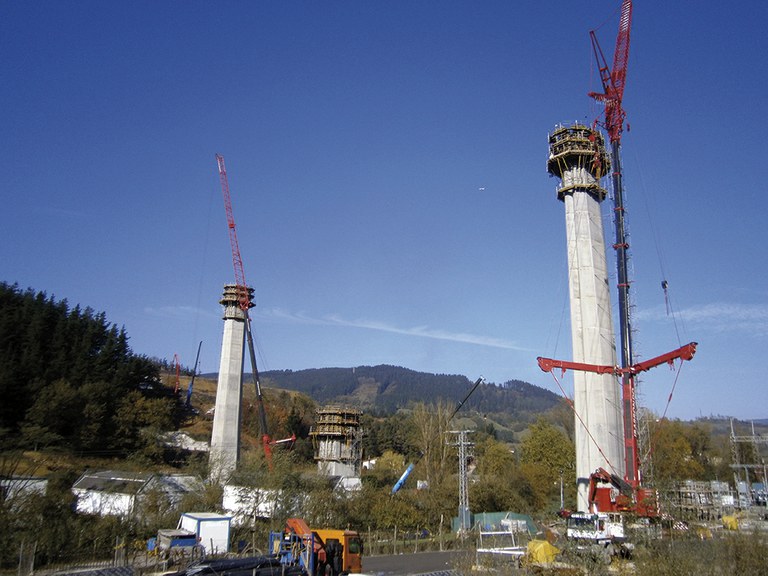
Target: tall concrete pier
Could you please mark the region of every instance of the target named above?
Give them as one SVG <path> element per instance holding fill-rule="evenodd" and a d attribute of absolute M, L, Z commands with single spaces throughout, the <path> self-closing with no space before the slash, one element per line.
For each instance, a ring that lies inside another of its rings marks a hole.
<path fill-rule="evenodd" d="M 600 205 L 607 193 L 600 185 L 600 178 L 609 171 L 610 163 L 601 133 L 586 126 L 576 124 L 569 127 L 559 127 L 549 137 L 550 152 L 547 166 L 549 173 L 562 180 L 556 194 L 565 205 L 573 362 L 617 366 L 614 330 L 612 319 L 605 244 Z M 573 371 L 578 511 L 588 511 L 588 487 L 590 474 L 601 467 L 623 478 L 625 474 L 622 409 L 620 394 L 621 384 L 614 375 Z"/>
<path fill-rule="evenodd" d="M 209 462 L 209 475 L 213 481 L 225 483 L 235 469 L 239 459 L 241 414 L 245 337 L 245 312 L 241 309 L 237 285 L 229 284 L 224 286 L 224 293 L 220 302 L 224 307 L 224 329 L 222 343 Z M 253 288 L 248 288 L 249 294 L 253 294 Z"/>

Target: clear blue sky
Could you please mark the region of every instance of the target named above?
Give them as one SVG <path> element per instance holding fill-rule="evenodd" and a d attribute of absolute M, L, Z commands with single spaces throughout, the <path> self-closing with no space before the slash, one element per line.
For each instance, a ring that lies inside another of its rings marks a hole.
<path fill-rule="evenodd" d="M 234 274 L 214 153 L 225 156 L 246 277 L 257 291 L 254 318 L 262 370 L 388 364 L 437 373 L 457 373 L 498 383 L 517 378 L 557 391 L 554 380 L 537 368 L 536 356 L 571 358 L 563 207 L 546 172 L 547 134 L 558 122 L 592 121 L 600 112 L 585 94 L 598 88 L 587 31 L 596 27 L 605 53 L 612 56 L 620 1 L 563 2 L 457 1 L 153 2 L 5 2 L 0 5 L 0 194 L 0 279 L 104 311 L 111 322 L 125 326 L 134 352 L 193 363 L 198 341 L 203 340 L 201 371 L 217 371 L 222 326 L 219 296 Z M 695 339 L 700 351 L 682 370 L 667 415 L 686 419 L 714 414 L 767 418 L 764 356 L 768 332 L 768 286 L 764 245 L 768 192 L 765 181 L 765 112 L 768 71 L 767 4 L 751 0 L 727 8 L 720 2 L 636 2 L 625 103 L 631 128 L 623 139 L 638 357 L 647 359 Z M 661 414 L 676 378 L 664 366 L 643 377 L 640 402 Z M 661 280 L 668 280 L 674 316 L 666 316 Z"/>

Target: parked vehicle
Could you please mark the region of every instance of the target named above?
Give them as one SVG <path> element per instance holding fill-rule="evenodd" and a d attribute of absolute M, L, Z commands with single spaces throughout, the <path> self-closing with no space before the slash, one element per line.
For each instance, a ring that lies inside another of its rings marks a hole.
<path fill-rule="evenodd" d="M 277 556 L 284 565 L 301 567 L 310 576 L 338 576 L 343 574 L 362 573 L 362 560 L 363 546 L 359 535 L 356 531 L 336 529 L 311 529 L 302 518 L 289 518 L 283 532 L 271 532 L 269 545 L 271 553 Z"/>

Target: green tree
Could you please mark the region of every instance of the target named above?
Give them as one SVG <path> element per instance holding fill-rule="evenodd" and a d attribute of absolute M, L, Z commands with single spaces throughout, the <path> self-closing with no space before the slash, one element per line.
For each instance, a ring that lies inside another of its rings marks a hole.
<path fill-rule="evenodd" d="M 115 443 L 112 437 L 117 427 L 113 419 L 119 402 L 128 391 L 139 391 L 144 383 L 157 382 L 158 368 L 149 359 L 131 354 L 125 330 L 109 324 L 104 313 L 95 313 L 91 308 L 70 307 L 65 300 L 58 302 L 41 292 L 21 291 L 17 285 L 0 284 L 0 398 L 0 427 L 6 440 L 20 447 L 58 446 L 73 449 L 98 450 Z M 142 395 L 153 395 L 152 391 L 142 390 Z"/>
<path fill-rule="evenodd" d="M 512 511 L 522 513 L 532 513 L 542 507 L 537 494 L 526 475 L 516 466 L 505 476 L 484 476 L 480 482 L 470 484 L 469 490 L 470 508 L 475 512 L 493 512 Z"/>
<path fill-rule="evenodd" d="M 390 529 L 407 530 L 415 530 L 424 525 L 424 519 L 417 502 L 416 496 L 413 491 L 400 491 L 394 496 L 382 493 L 374 501 L 371 508 L 371 514 L 376 526 Z"/>
<path fill-rule="evenodd" d="M 491 438 L 487 438 L 477 444 L 475 451 L 477 464 L 475 472 L 479 477 L 479 481 L 469 484 L 470 508 L 475 511 L 490 512 L 504 511 L 531 512 L 539 508 L 541 503 L 529 479 L 524 473 L 516 458 L 516 453 L 511 445 Z"/>
<path fill-rule="evenodd" d="M 521 462 L 523 471 L 536 491 L 539 500 L 550 507 L 559 506 L 561 485 L 570 506 L 575 500 L 575 449 L 564 433 L 541 417 L 530 429 L 521 446 Z"/>
<path fill-rule="evenodd" d="M 515 452 L 511 445 L 488 437 L 487 439 L 477 444 L 475 448 L 477 467 L 476 469 L 477 473 L 484 477 L 490 476 L 505 477 L 518 467 L 515 456 Z"/>
<path fill-rule="evenodd" d="M 68 381 L 61 379 L 42 389 L 27 413 L 26 420 L 29 425 L 36 426 L 57 438 L 68 440 L 73 438 L 79 425 L 82 409 L 82 402 L 79 393 Z"/>
<path fill-rule="evenodd" d="M 417 447 L 420 457 L 420 464 L 423 475 L 429 486 L 438 478 L 444 475 L 451 458 L 455 451 L 446 442 L 445 434 L 448 430 L 449 420 L 454 410 L 446 401 L 438 400 L 437 404 L 429 405 L 422 403 L 417 403 L 413 409 L 411 417 L 413 422 L 412 428 L 414 436 L 413 444 Z"/>
<path fill-rule="evenodd" d="M 709 478 L 714 477 L 714 457 L 712 441 L 711 427 L 703 423 L 695 422 L 687 425 L 685 432 L 686 437 L 691 448 L 691 455 L 696 462 L 701 466 L 702 472 L 702 477 Z"/>
<path fill-rule="evenodd" d="M 147 398 L 137 391 L 130 391 L 119 401 L 114 419 L 116 430 L 113 439 L 113 447 L 126 453 L 156 462 L 162 457 L 162 450 L 158 444 L 157 438 L 159 431 L 171 429 L 172 425 L 172 405 L 162 399 Z"/>
<path fill-rule="evenodd" d="M 678 420 L 670 420 L 665 418 L 651 424 L 650 430 L 651 444 L 651 452 L 654 480 L 660 485 L 675 481 L 690 479 L 696 480 L 703 479 L 705 470 L 701 462 L 695 455 L 684 424 Z"/>

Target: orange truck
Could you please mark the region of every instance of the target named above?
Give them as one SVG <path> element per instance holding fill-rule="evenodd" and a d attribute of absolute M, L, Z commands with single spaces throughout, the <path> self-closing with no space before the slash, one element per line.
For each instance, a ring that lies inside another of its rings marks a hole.
<path fill-rule="evenodd" d="M 288 565 L 300 565 L 309 576 L 337 576 L 362 572 L 362 562 L 363 544 L 358 532 L 350 530 L 330 529 L 312 529 L 301 518 L 289 518 L 284 532 L 271 532 L 270 537 L 270 551 L 279 557 L 282 563 Z"/>

